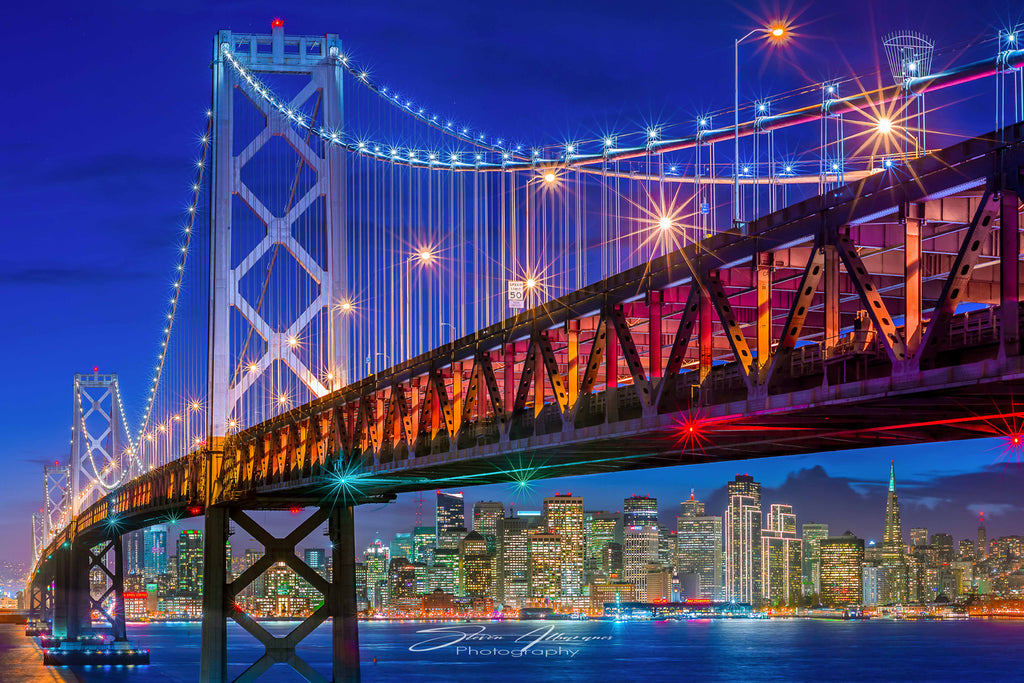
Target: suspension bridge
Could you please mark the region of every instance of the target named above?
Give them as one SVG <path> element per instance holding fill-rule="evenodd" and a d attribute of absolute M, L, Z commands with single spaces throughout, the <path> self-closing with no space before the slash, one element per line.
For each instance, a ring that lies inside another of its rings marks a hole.
<path fill-rule="evenodd" d="M 170 520 L 204 516 L 202 680 L 228 681 L 227 622 L 233 619 L 265 646 L 265 654 L 234 679 L 248 682 L 283 662 L 312 682 L 328 679 L 296 655 L 296 644 L 331 618 L 334 680 L 359 680 L 353 508 L 404 492 L 671 465 L 1015 434 L 1023 413 L 1012 398 L 1022 383 L 1019 237 L 1024 149 L 1024 56 L 1011 32 L 976 46 L 977 60 L 933 69 L 934 44 L 911 32 L 885 38 L 889 72 L 847 77 L 699 116 L 694 120 L 541 145 L 516 142 L 434 112 L 361 69 L 336 36 L 291 36 L 276 20 L 268 36 L 220 32 L 213 41 L 213 93 L 148 393 L 138 427 L 130 427 L 115 374 L 85 373 L 75 377 L 71 459 L 45 469 L 44 510 L 34 519 L 35 563 L 26 591 L 49 664 L 147 661 L 126 639 L 121 534 Z M 274 562 L 284 562 L 325 596 L 323 605 L 286 637 L 274 637 L 236 605 L 233 598 Z M 943 93 L 996 84 L 995 131 L 967 136 L 936 132 L 929 121 L 955 119 L 959 101 Z M 229 582 L 224 547 L 232 522 L 264 546 L 263 559 Z M 327 581 L 296 556 L 296 544 L 327 522 L 335 571 Z M 270 534 L 248 512 L 299 507 L 315 511 L 284 539 Z M 761 41 L 785 41 L 786 26 L 749 33 Z M 105 592 L 92 592 L 92 570 L 105 574 Z M 111 632 L 101 647 L 93 637 L 98 629 Z"/>

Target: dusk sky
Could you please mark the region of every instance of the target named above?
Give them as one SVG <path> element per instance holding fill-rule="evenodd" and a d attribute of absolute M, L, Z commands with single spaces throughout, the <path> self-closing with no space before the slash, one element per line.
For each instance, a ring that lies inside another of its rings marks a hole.
<path fill-rule="evenodd" d="M 289 34 L 339 33 L 348 53 L 398 88 L 439 111 L 513 138 L 551 142 L 573 135 L 593 135 L 607 125 L 642 127 L 646 120 L 691 120 L 699 110 L 731 106 L 733 39 L 779 15 L 792 17 L 799 37 L 785 54 L 748 51 L 743 63 L 744 99 L 784 90 L 852 71 L 870 74 L 880 63 L 880 34 L 904 27 L 929 33 L 938 44 L 937 67 L 954 62 L 959 54 L 941 49 L 987 38 L 1022 19 L 1021 5 L 1004 0 L 912 2 L 798 3 L 787 5 L 732 3 L 515 2 L 506 4 L 439 2 L 307 3 L 229 2 L 64 2 L 17 3 L 5 10 L 5 96 L 0 226 L 6 241 L 0 256 L 1 359 L 0 420 L 4 482 L 0 497 L 0 544 L 9 560 L 29 560 L 31 515 L 42 503 L 42 464 L 67 459 L 73 374 L 93 369 L 118 373 L 133 427 L 139 419 L 163 323 L 164 303 L 210 95 L 212 42 L 217 29 L 268 33 L 271 18 L 281 17 Z M 914 525 L 972 538 L 982 509 L 992 536 L 1024 532 L 1021 468 L 994 440 L 984 440 L 673 468 L 538 482 L 533 493 L 518 500 L 507 485 L 467 489 L 467 499 L 515 500 L 517 509 L 539 509 L 543 497 L 558 491 L 583 495 L 588 509 L 618 510 L 632 493 L 656 495 L 668 525 L 692 487 L 717 515 L 725 506 L 722 488 L 738 472 L 748 472 L 765 485 L 764 503 L 793 503 L 799 522 L 823 521 L 871 539 L 881 536 L 889 459 L 895 459 L 905 533 Z M 357 547 L 413 526 L 416 495 L 406 495 L 390 506 L 366 506 L 357 511 Z M 976 134 L 993 129 L 992 88 L 961 103 L 955 133 Z M 433 523 L 433 493 L 425 493 L 424 524 Z"/>

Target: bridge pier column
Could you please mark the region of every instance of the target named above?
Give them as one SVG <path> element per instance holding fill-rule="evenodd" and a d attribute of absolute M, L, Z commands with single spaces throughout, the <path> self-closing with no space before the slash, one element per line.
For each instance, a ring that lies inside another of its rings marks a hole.
<path fill-rule="evenodd" d="M 340 506 L 332 511 L 329 520 L 329 535 L 332 545 L 332 555 L 333 571 L 328 599 L 330 612 L 333 616 L 332 644 L 333 654 L 333 678 L 336 683 L 358 683 L 360 679 L 360 666 L 356 596 L 355 563 L 354 515 L 352 506 Z"/>
<path fill-rule="evenodd" d="M 228 509 L 220 507 L 208 507 L 205 511 L 203 582 L 202 602 L 203 606 L 203 618 L 201 630 L 201 651 L 200 656 L 201 680 L 212 683 L 220 683 L 227 680 L 227 601 L 225 592 L 226 580 L 226 544 L 228 537 Z"/>

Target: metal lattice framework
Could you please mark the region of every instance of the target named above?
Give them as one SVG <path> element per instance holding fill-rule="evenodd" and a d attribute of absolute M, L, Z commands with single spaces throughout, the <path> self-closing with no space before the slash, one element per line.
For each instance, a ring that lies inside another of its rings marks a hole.
<path fill-rule="evenodd" d="M 71 513 L 70 496 L 70 465 L 44 465 L 44 489 L 43 534 L 48 543 L 52 534 L 64 527 L 70 519 Z"/>
<path fill-rule="evenodd" d="M 74 382 L 72 445 L 69 467 L 70 485 L 69 494 L 71 514 L 76 514 L 90 501 L 97 498 L 137 473 L 132 467 L 132 454 L 123 412 L 116 374 L 102 374 L 95 372 L 91 374 L 76 374 Z"/>
<path fill-rule="evenodd" d="M 249 418 L 241 406 L 244 398 L 257 382 L 265 381 L 278 363 L 283 363 L 309 392 L 306 398 L 322 396 L 341 378 L 341 345 L 333 309 L 341 283 L 341 247 L 337 225 L 344 210 L 340 189 L 344 171 L 340 149 L 326 147 L 315 150 L 292 122 L 273 111 L 265 100 L 248 98 L 235 84 L 233 72 L 223 57 L 223 50 L 242 44 L 247 48 L 235 58 L 252 72 L 307 78 L 304 86 L 287 103 L 297 111 L 313 99 L 325 125 L 341 127 L 341 65 L 335 60 L 341 43 L 335 34 L 318 41 L 294 38 L 242 35 L 221 31 L 215 42 L 215 70 L 213 174 L 213 291 L 210 378 L 212 435 L 221 437 Z M 243 179 L 243 169 L 274 140 L 283 140 L 298 157 L 298 165 L 315 174 L 315 181 L 293 193 L 283 211 L 274 212 Z M 316 293 L 307 304 L 289 312 L 287 322 L 276 325 L 269 321 L 278 314 L 261 296 L 254 300 L 242 291 L 241 282 L 267 256 L 273 268 L 278 259 L 292 258 L 315 284 Z M 262 225 L 266 234 L 244 253 L 232 255 L 231 231 L 233 197 L 237 197 Z M 300 217 L 319 199 L 324 205 L 322 229 L 326 237 L 324 258 L 321 262 L 300 243 L 295 234 Z M 235 109 L 239 97 L 258 109 L 264 121 L 262 129 L 236 155 L 231 149 L 236 132 Z M 293 343 L 318 316 L 328 316 L 328 332 L 300 357 Z M 231 324 L 232 310 L 241 314 L 262 341 L 262 351 L 252 351 L 257 344 L 237 339 Z M 316 361 L 326 356 L 326 367 Z"/>

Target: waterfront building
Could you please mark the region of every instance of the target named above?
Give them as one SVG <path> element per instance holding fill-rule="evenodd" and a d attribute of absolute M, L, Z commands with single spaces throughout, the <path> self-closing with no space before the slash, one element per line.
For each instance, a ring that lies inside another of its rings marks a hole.
<path fill-rule="evenodd" d="M 529 535 L 530 579 L 529 589 L 531 598 L 536 598 L 557 601 L 562 592 L 561 585 L 562 570 L 561 553 L 562 537 L 558 534 L 535 532 Z"/>
<path fill-rule="evenodd" d="M 672 579 L 673 573 L 671 569 L 659 563 L 649 563 L 644 583 L 644 588 L 646 595 L 646 602 L 656 603 L 659 602 L 670 602 L 672 595 Z"/>
<path fill-rule="evenodd" d="M 723 565 L 722 542 L 723 525 L 721 516 L 706 515 L 704 503 L 695 499 L 693 491 L 691 491 L 690 498 L 681 504 L 681 514 L 677 519 L 677 536 L 676 569 L 681 581 L 692 587 L 692 594 L 687 594 L 686 598 L 699 598 L 718 600 L 722 595 L 722 573 Z M 691 575 L 695 578 L 687 580 L 682 577 Z"/>
<path fill-rule="evenodd" d="M 416 566 L 405 556 L 390 558 L 388 581 L 388 606 L 396 613 L 406 615 L 418 612 L 423 600 L 417 595 Z"/>
<path fill-rule="evenodd" d="M 796 533 L 796 518 L 791 505 L 783 504 L 773 504 L 768 515 L 768 528 L 762 530 L 762 596 L 769 605 L 796 605 L 802 593 L 801 587 L 802 581 L 802 543 Z"/>
<path fill-rule="evenodd" d="M 591 612 L 599 615 L 603 613 L 604 605 L 610 603 L 630 603 L 635 601 L 635 587 L 631 582 L 596 580 L 589 585 L 590 605 Z"/>
<path fill-rule="evenodd" d="M 821 559 L 820 600 L 823 605 L 834 607 L 844 607 L 850 605 L 860 605 L 863 601 L 863 580 L 862 567 L 864 559 L 864 541 L 848 531 L 841 536 L 822 539 L 819 545 Z"/>
<path fill-rule="evenodd" d="M 437 491 L 435 531 L 437 548 L 457 550 L 459 541 L 465 536 L 465 502 L 462 492 L 456 493 L 448 493 Z"/>
<path fill-rule="evenodd" d="M 497 600 L 503 604 L 520 607 L 529 594 L 530 565 L 529 560 L 529 539 L 527 525 L 527 520 L 514 516 L 500 520 L 497 527 L 499 553 L 497 557 Z"/>
<path fill-rule="evenodd" d="M 123 535 L 122 540 L 122 550 L 124 573 L 126 577 L 143 576 L 144 572 L 145 551 L 144 550 L 144 530 L 136 530 Z"/>
<path fill-rule="evenodd" d="M 504 503 L 495 501 L 478 501 L 473 507 L 473 530 L 479 533 L 487 541 L 488 552 L 494 555 L 497 551 L 497 526 L 499 521 L 505 517 Z"/>
<path fill-rule="evenodd" d="M 802 549 L 802 575 L 803 591 L 805 595 L 820 594 L 820 557 L 819 546 L 820 540 L 829 537 L 829 529 L 828 524 L 808 522 L 801 525 Z"/>
<path fill-rule="evenodd" d="M 884 603 L 881 602 L 886 591 L 885 587 L 886 583 L 885 578 L 886 568 L 881 566 L 871 565 L 866 564 L 862 568 L 862 605 L 867 606 L 877 606 Z"/>
<path fill-rule="evenodd" d="M 761 502 L 761 485 L 750 476 L 737 474 L 734 480 L 728 484 L 729 501 L 724 516 L 726 598 L 731 602 L 750 604 L 755 607 L 760 605 L 762 599 L 761 536 L 762 523 Z"/>
<path fill-rule="evenodd" d="M 543 510 L 548 533 L 560 536 L 561 540 L 560 552 L 561 570 L 561 595 L 570 597 L 583 596 L 583 576 L 585 545 L 584 540 L 584 518 L 583 499 L 569 494 L 556 494 L 555 496 L 544 498 Z"/>
<path fill-rule="evenodd" d="M 607 576 L 623 577 L 623 548 L 622 544 L 616 543 L 610 543 L 602 550 L 601 571 Z"/>
<path fill-rule="evenodd" d="M 437 549 L 434 553 L 434 563 L 430 567 L 428 573 L 428 583 L 431 591 L 438 589 L 455 596 L 460 583 L 459 574 L 459 551 L 455 549 Z"/>

